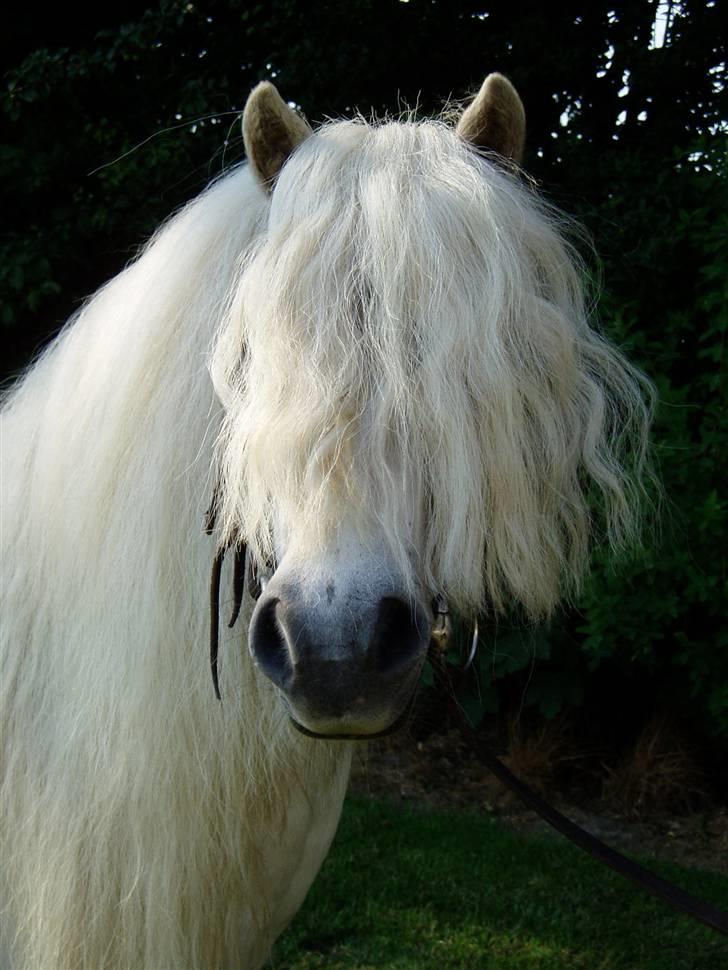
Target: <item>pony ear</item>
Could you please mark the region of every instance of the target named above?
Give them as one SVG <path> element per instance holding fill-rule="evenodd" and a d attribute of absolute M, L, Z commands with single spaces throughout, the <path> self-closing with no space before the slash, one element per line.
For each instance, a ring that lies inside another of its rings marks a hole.
<path fill-rule="evenodd" d="M 242 122 L 245 149 L 250 166 L 265 189 L 271 191 L 276 178 L 293 150 L 313 132 L 308 124 L 284 102 L 274 85 L 269 82 L 260 82 L 249 95 L 244 111 Z"/>
<path fill-rule="evenodd" d="M 525 141 L 525 112 L 521 99 L 512 84 L 500 73 L 492 73 L 486 77 L 478 94 L 462 115 L 456 129 L 458 135 L 475 146 L 498 154 L 517 163 L 521 162 Z"/>

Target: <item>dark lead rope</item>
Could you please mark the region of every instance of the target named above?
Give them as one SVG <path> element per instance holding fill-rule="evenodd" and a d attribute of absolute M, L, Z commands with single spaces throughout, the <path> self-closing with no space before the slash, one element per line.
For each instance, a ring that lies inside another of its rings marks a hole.
<path fill-rule="evenodd" d="M 552 807 L 506 767 L 482 741 L 468 723 L 457 701 L 447 663 L 441 650 L 430 650 L 429 657 L 439 684 L 447 696 L 448 706 L 463 739 L 474 754 L 499 780 L 550 825 L 575 844 L 624 877 L 665 903 L 723 934 L 728 936 L 728 914 L 709 903 L 698 899 L 679 887 L 648 870 L 604 843 Z"/>

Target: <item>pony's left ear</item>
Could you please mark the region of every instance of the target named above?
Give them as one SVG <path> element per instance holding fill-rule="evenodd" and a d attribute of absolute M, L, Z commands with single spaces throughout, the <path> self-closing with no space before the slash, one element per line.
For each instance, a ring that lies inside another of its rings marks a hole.
<path fill-rule="evenodd" d="M 525 144 L 525 112 L 521 99 L 512 84 L 501 74 L 493 73 L 487 76 L 478 94 L 462 115 L 456 129 L 458 135 L 475 146 L 498 154 L 504 158 L 520 164 Z"/>
<path fill-rule="evenodd" d="M 276 178 L 290 155 L 312 132 L 308 124 L 282 99 L 274 85 L 269 82 L 260 82 L 249 95 L 244 111 L 242 122 L 245 149 L 250 166 L 265 189 L 271 192 Z"/>

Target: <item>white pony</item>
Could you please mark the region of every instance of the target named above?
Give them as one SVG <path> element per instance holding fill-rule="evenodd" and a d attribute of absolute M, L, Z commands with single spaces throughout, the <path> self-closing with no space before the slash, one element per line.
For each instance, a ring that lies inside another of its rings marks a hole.
<path fill-rule="evenodd" d="M 635 533 L 649 409 L 646 381 L 587 322 L 580 266 L 555 217 L 518 173 L 525 121 L 519 96 L 501 75 L 490 75 L 454 129 L 445 122 L 329 123 L 314 133 L 265 82 L 250 95 L 243 121 L 248 163 L 221 179 L 163 226 L 133 264 L 94 296 L 6 398 L 3 417 L 2 702 L 3 941 L 8 965 L 29 970 L 257 968 L 302 901 L 334 836 L 348 777 L 352 738 L 377 735 L 401 720 L 414 692 L 432 630 L 434 595 L 468 614 L 518 603 L 529 618 L 544 617 L 578 583 L 595 525 L 617 546 Z M 244 541 L 269 581 L 257 603 L 244 595 L 245 623 L 227 632 L 220 645 L 221 703 L 214 694 L 207 655 L 209 567 L 217 548 Z M 202 519 L 215 489 L 215 536 L 206 536 Z"/>

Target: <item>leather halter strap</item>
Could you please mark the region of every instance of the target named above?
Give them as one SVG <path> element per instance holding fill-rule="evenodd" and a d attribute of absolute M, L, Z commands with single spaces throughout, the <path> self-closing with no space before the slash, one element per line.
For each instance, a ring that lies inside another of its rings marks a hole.
<path fill-rule="evenodd" d="M 449 710 L 465 743 L 473 753 L 499 780 L 550 825 L 575 844 L 622 876 L 665 903 L 723 934 L 728 935 L 728 914 L 711 904 L 697 898 L 613 849 L 555 809 L 512 773 L 488 747 L 468 723 L 457 701 L 449 669 L 457 670 L 445 660 L 446 643 L 433 641 L 429 655 L 438 684 L 446 695 Z"/>
<path fill-rule="evenodd" d="M 244 592 L 247 546 L 245 542 L 236 537 L 228 543 L 219 546 L 215 554 L 212 565 L 210 584 L 210 662 L 213 685 L 216 697 L 220 700 L 218 653 L 219 643 L 219 601 L 222 567 L 226 552 L 232 546 L 234 550 L 233 591 L 233 604 L 231 617 L 228 623 L 229 628 L 234 627 L 240 612 Z M 214 490 L 212 500 L 205 514 L 205 532 L 208 536 L 213 534 L 217 516 L 220 486 L 219 481 Z M 251 568 L 249 578 L 250 592 L 254 599 L 258 598 L 260 591 L 254 569 Z"/>
<path fill-rule="evenodd" d="M 234 627 L 240 613 L 244 592 L 246 576 L 249 593 L 256 602 L 266 585 L 268 576 L 260 570 L 256 562 L 247 553 L 247 543 L 236 534 L 229 541 L 218 546 L 214 556 L 211 571 L 209 601 L 210 617 L 209 640 L 209 653 L 212 681 L 216 698 L 221 701 L 219 681 L 219 604 L 222 569 L 225 556 L 230 547 L 234 550 L 233 583 L 233 600 L 231 616 L 227 625 L 229 629 Z M 220 482 L 217 483 L 210 504 L 205 514 L 204 531 L 209 537 L 214 533 L 216 523 L 219 501 Z"/>

